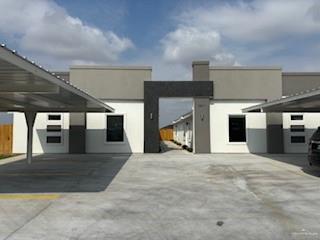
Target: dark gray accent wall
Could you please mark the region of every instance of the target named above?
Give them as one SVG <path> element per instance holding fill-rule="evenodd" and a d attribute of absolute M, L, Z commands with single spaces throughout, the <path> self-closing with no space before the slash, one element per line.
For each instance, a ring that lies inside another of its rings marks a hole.
<path fill-rule="evenodd" d="M 209 153 L 211 152 L 210 135 L 210 99 L 208 98 L 194 98 L 193 111 L 193 143 L 194 153 Z"/>
<path fill-rule="evenodd" d="M 320 86 L 320 73 L 294 72 L 285 72 L 287 73 L 282 73 L 282 82 L 283 96 L 286 96 L 301 92 L 301 91 L 310 90 L 314 88 L 319 88 Z"/>
<path fill-rule="evenodd" d="M 266 113 L 267 129 L 267 151 L 268 153 L 279 154 L 284 153 L 283 132 L 283 120 L 282 113 Z"/>
<path fill-rule="evenodd" d="M 193 135 L 193 145 L 194 153 L 211 153 L 211 147 L 210 140 L 211 142 L 210 133 L 210 100 L 208 97 L 204 98 L 194 98 L 193 107 L 193 130 L 194 128 Z M 195 61 L 192 63 L 193 73 L 193 81 L 209 81 L 209 61 Z"/>
<path fill-rule="evenodd" d="M 70 113 L 70 117 L 69 136 L 69 153 L 76 154 L 82 154 L 86 153 L 86 113 Z"/>
<path fill-rule="evenodd" d="M 145 153 L 155 153 L 159 152 L 159 147 L 160 143 L 159 136 L 159 98 L 164 97 L 172 97 L 191 98 L 195 97 L 208 99 L 213 97 L 213 81 L 146 81 L 144 84 L 144 142 L 145 140 L 144 149 Z M 194 129 L 195 133 L 198 129 Z"/>

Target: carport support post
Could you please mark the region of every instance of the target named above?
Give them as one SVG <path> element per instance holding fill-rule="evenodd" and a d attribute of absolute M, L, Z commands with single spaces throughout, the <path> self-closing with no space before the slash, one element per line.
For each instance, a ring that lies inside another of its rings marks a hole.
<path fill-rule="evenodd" d="M 37 112 L 29 111 L 31 112 L 25 112 L 26 123 L 27 125 L 28 130 L 27 135 L 27 160 L 28 164 L 31 164 L 32 159 L 32 155 L 33 137 L 33 129 L 36 116 Z"/>

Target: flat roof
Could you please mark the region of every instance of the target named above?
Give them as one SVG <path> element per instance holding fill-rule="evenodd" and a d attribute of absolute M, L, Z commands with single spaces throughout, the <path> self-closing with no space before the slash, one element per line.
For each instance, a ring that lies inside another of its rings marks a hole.
<path fill-rule="evenodd" d="M 54 73 L 50 72 L 39 65 L 23 56 L 19 55 L 17 51 L 7 48 L 5 44 L 1 44 L 0 49 L 0 111 L 7 112 L 15 111 L 20 112 L 32 111 L 41 112 L 112 112 L 114 109 L 63 79 Z"/>
<path fill-rule="evenodd" d="M 319 76 L 320 74 L 320 72 L 283 72 L 282 75 L 293 76 Z"/>
<path fill-rule="evenodd" d="M 69 69 L 97 69 L 116 70 L 152 70 L 152 67 L 150 66 L 122 66 L 102 65 L 74 65 L 69 67 L 71 68 Z"/>
<path fill-rule="evenodd" d="M 209 70 L 282 70 L 282 67 L 280 66 L 211 66 L 210 65 Z"/>
<path fill-rule="evenodd" d="M 275 100 L 247 108 L 246 108 L 241 111 L 246 112 L 320 112 L 320 87 L 314 89 L 308 90 L 291 95 Z"/>

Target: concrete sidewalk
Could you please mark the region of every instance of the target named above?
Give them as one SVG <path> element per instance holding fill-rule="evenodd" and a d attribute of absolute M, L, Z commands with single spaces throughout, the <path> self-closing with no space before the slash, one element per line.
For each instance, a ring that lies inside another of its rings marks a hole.
<path fill-rule="evenodd" d="M 92 155 L 45 155 L 36 157 L 34 164 L 30 166 L 19 160 L 0 163 L 0 239 L 118 239 L 245 239 L 320 239 L 320 171 L 307 166 L 306 155 L 262 155 L 240 154 L 185 154 L 182 150 L 181 154 L 145 154 L 123 155 L 102 154 Z"/>

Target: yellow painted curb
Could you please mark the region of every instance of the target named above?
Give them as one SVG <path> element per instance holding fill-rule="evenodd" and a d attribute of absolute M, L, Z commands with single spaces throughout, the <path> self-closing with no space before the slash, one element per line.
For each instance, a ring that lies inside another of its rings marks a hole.
<path fill-rule="evenodd" d="M 9 177 L 13 177 L 24 176 L 28 177 L 29 175 L 30 177 L 37 176 L 35 177 L 40 176 L 86 176 L 89 174 L 72 173 L 0 173 L 0 176 Z"/>
<path fill-rule="evenodd" d="M 0 194 L 0 200 L 52 200 L 60 198 L 60 194 Z"/>

